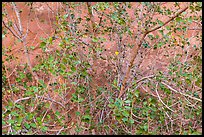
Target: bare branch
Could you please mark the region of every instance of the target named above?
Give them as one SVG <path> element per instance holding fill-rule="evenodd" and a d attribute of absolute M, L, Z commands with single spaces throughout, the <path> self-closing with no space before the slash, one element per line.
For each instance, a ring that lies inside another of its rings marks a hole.
<path fill-rule="evenodd" d="M 64 108 L 66 107 L 61 103 L 54 100 L 50 98 L 48 98 L 41 96 L 37 96 L 37 98 L 41 98 L 46 100 L 54 102 L 60 105 Z M 32 97 L 24 97 L 26 98 L 21 98 L 15 101 L 14 104 L 15 104 L 21 101 L 30 99 Z"/>
<path fill-rule="evenodd" d="M 202 102 L 202 100 L 191 96 L 187 94 L 183 93 L 180 92 L 174 89 L 170 86 L 167 84 L 163 82 L 160 82 L 163 84 L 173 91 L 180 94 L 190 98 L 196 100 L 200 102 Z"/>
<path fill-rule="evenodd" d="M 16 34 L 8 27 L 4 21 L 2 21 L 4 26 L 11 32 L 14 37 L 16 37 L 16 38 L 21 40 L 21 38 Z"/>
<path fill-rule="evenodd" d="M 164 23 L 164 24 L 153 29 L 145 32 L 144 33 L 141 39 L 140 40 L 139 44 L 134 46 L 132 50 L 130 62 L 128 65 L 127 71 L 123 80 L 120 92 L 118 98 L 119 98 L 124 94 L 126 90 L 125 89 L 126 83 L 129 77 L 131 68 L 132 68 L 133 64 L 134 61 L 138 53 L 139 49 L 141 46 L 143 41 L 148 33 L 152 32 L 160 28 L 168 23 L 178 16 L 183 12 L 189 8 L 187 7 L 186 7 L 183 9 L 174 16 Z"/>
<path fill-rule="evenodd" d="M 160 97 L 157 90 L 158 83 L 156 83 L 156 89 L 155 90 L 160 102 L 167 108 L 173 112 L 176 112 L 174 111 L 165 104 Z"/>
<path fill-rule="evenodd" d="M 12 4 L 14 8 L 18 21 L 19 28 L 20 30 L 20 34 L 23 35 L 22 24 L 21 26 L 21 21 L 20 17 L 19 12 L 14 2 L 12 2 Z"/>
<path fill-rule="evenodd" d="M 163 25 L 159 26 L 156 27 L 151 30 L 150 30 L 146 32 L 147 34 L 156 30 L 159 29 L 164 26 L 177 17 L 182 13 L 188 9 L 188 7 L 186 7 L 183 9 L 174 16 L 165 22 Z"/>

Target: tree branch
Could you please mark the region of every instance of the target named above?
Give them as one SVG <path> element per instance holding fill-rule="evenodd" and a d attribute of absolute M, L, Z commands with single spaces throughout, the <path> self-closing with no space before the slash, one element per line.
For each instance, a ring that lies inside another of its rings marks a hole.
<path fill-rule="evenodd" d="M 8 27 L 4 21 L 2 21 L 4 26 L 11 32 L 14 37 L 16 37 L 16 38 L 21 40 L 21 38 L 16 34 Z"/>
<path fill-rule="evenodd" d="M 183 9 L 174 16 L 168 20 L 162 25 L 154 28 L 151 30 L 144 32 L 144 33 L 138 45 L 135 45 L 132 50 L 130 62 L 128 66 L 127 71 L 123 80 L 120 92 L 118 98 L 119 98 L 125 93 L 125 89 L 124 91 L 126 84 L 126 83 L 129 77 L 131 68 L 132 68 L 133 64 L 134 61 L 138 53 L 139 48 L 141 47 L 142 43 L 148 33 L 149 34 L 151 32 L 152 32 L 162 27 L 167 24 L 182 13 L 189 8 L 187 7 L 186 7 Z"/>
<path fill-rule="evenodd" d="M 150 30 L 146 32 L 147 34 L 154 31 L 159 29 L 164 26 L 177 17 L 182 13 L 188 9 L 188 7 L 186 7 L 183 9 L 174 16 L 165 22 L 163 25 L 159 26 L 156 27 L 151 30 Z"/>
<path fill-rule="evenodd" d="M 40 84 L 42 83 L 39 83 L 39 79 L 36 73 L 34 72 L 33 72 L 31 63 L 27 48 L 27 47 L 26 43 L 27 44 L 25 40 L 27 36 L 28 32 L 28 28 L 29 24 L 27 24 L 27 30 L 25 35 L 23 35 L 23 28 L 22 26 L 20 17 L 18 9 L 16 6 L 16 5 L 13 1 L 12 3 L 13 7 L 16 14 L 18 20 L 18 24 L 20 29 L 20 32 L 18 32 L 22 35 L 20 36 L 19 36 L 24 48 L 24 50 L 27 60 L 28 65 L 30 69 L 30 71 L 34 77 L 36 81 Z M 28 17 L 28 18 L 30 17 L 30 13 L 32 8 L 31 6 L 30 11 Z"/>

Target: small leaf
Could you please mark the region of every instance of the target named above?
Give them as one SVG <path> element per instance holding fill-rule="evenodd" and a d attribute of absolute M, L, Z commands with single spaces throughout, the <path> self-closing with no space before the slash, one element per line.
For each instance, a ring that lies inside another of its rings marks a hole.
<path fill-rule="evenodd" d="M 145 47 L 143 48 L 150 48 L 150 46 L 146 43 L 141 44 Z"/>
<path fill-rule="evenodd" d="M 74 82 L 71 82 L 72 85 L 76 85 L 78 83 Z"/>
<path fill-rule="evenodd" d="M 94 42 L 98 42 L 98 39 L 97 38 L 93 38 L 92 41 Z"/>
<path fill-rule="evenodd" d="M 31 123 L 30 126 L 34 128 L 36 128 L 37 127 L 35 123 Z"/>
<path fill-rule="evenodd" d="M 80 116 L 80 112 L 78 111 L 75 112 L 77 116 Z"/>
<path fill-rule="evenodd" d="M 114 104 L 108 104 L 108 107 L 113 108 L 114 108 Z"/>
<path fill-rule="evenodd" d="M 129 110 L 132 108 L 129 106 L 125 106 L 126 109 Z"/>
<path fill-rule="evenodd" d="M 177 17 L 176 20 L 178 22 L 179 22 L 183 19 L 181 17 Z"/>
<path fill-rule="evenodd" d="M 128 120 L 128 118 L 123 118 L 123 120 L 122 118 L 123 122 L 127 122 Z"/>
<path fill-rule="evenodd" d="M 63 17 L 65 20 L 68 16 L 68 14 L 65 14 Z"/>
<path fill-rule="evenodd" d="M 161 22 L 163 21 L 157 20 L 159 25 L 161 26 L 165 23 Z"/>
<path fill-rule="evenodd" d="M 76 70 L 76 68 L 75 67 L 71 67 L 71 69 L 74 73 Z"/>
<path fill-rule="evenodd" d="M 146 101 L 142 103 L 144 104 L 142 105 L 147 105 L 147 101 Z"/>
<path fill-rule="evenodd" d="M 124 101 L 125 103 L 130 104 L 132 102 L 129 100 Z"/>
<path fill-rule="evenodd" d="M 146 132 L 148 130 L 148 126 L 146 125 L 143 126 L 143 127 Z"/>
<path fill-rule="evenodd" d="M 16 122 L 14 120 L 10 119 L 8 121 L 9 124 L 14 124 Z"/>
<path fill-rule="evenodd" d="M 134 120 L 132 119 L 129 120 L 131 124 L 134 124 Z"/>
<path fill-rule="evenodd" d="M 20 114 L 16 113 L 16 111 L 14 111 L 10 113 L 12 114 L 10 115 L 17 116 Z"/>
<path fill-rule="evenodd" d="M 137 89 L 134 93 L 135 96 L 138 97 L 139 97 L 140 93 L 139 89 L 138 91 Z"/>
<path fill-rule="evenodd" d="M 84 101 L 86 99 L 82 98 L 79 98 L 78 101 L 79 103 Z"/>
<path fill-rule="evenodd" d="M 122 112 L 123 116 L 128 117 L 129 116 L 129 112 L 125 110 L 125 111 Z"/>
<path fill-rule="evenodd" d="M 56 116 L 60 116 L 60 115 L 59 111 L 56 111 L 55 114 Z"/>
<path fill-rule="evenodd" d="M 23 125 L 27 128 L 25 129 L 30 129 L 30 124 L 26 123 Z"/>
<path fill-rule="evenodd" d="M 6 123 L 3 119 L 2 121 L 2 125 L 5 125 Z"/>
<path fill-rule="evenodd" d="M 42 126 L 41 128 L 43 132 L 46 132 L 48 128 L 46 126 Z"/>
<path fill-rule="evenodd" d="M 39 122 L 42 120 L 40 119 L 42 118 L 38 117 L 35 119 Z"/>
<path fill-rule="evenodd" d="M 91 118 L 91 116 L 89 115 L 85 115 L 84 114 L 83 119 L 88 120 L 92 119 Z"/>
<path fill-rule="evenodd" d="M 44 48 L 46 45 L 46 43 L 45 42 L 41 42 L 40 47 L 40 48 Z"/>

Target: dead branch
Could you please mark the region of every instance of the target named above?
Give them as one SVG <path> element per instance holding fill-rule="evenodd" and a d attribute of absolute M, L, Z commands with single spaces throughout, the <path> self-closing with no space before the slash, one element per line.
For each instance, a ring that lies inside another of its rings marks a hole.
<path fill-rule="evenodd" d="M 158 91 L 157 90 L 158 83 L 156 83 L 156 90 L 155 90 L 158 98 L 161 103 L 167 108 L 173 112 L 176 112 L 174 111 L 170 108 L 168 107 L 170 106 L 168 106 L 164 103 L 159 95 Z"/>
<path fill-rule="evenodd" d="M 191 96 L 187 94 L 180 92 L 176 90 L 167 84 L 163 82 L 160 82 L 163 84 L 173 91 L 180 94 L 190 98 L 196 100 L 200 102 L 202 102 L 202 100 Z"/>
<path fill-rule="evenodd" d="M 18 35 L 13 32 L 15 31 L 13 31 L 8 27 L 4 21 L 2 21 L 4 26 L 11 32 L 14 37 L 16 37 L 16 38 L 21 40 L 21 39 Z"/>
<path fill-rule="evenodd" d="M 13 7 L 16 14 L 16 16 L 18 20 L 19 31 L 21 32 L 18 32 L 22 35 L 20 36 L 19 37 L 23 45 L 25 54 L 26 56 L 28 65 L 30 69 L 30 71 L 34 77 L 37 82 L 39 83 L 39 79 L 36 73 L 34 72 L 33 72 L 31 63 L 27 47 L 27 44 L 25 39 L 26 39 L 28 33 L 28 29 L 29 23 L 27 23 L 27 28 L 25 36 L 23 33 L 23 28 L 21 22 L 20 15 L 17 7 L 16 6 L 16 5 L 13 1 L 12 3 Z M 29 19 L 32 7 L 31 6 L 30 11 L 28 15 L 28 19 Z"/>

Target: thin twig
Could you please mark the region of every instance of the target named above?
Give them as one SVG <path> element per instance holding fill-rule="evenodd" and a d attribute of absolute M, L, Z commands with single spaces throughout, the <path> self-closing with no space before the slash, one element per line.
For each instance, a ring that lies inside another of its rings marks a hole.
<path fill-rule="evenodd" d="M 146 76 L 135 82 L 137 83 L 137 84 L 142 81 L 149 78 L 155 77 L 155 75 L 148 75 L 150 76 Z"/>
<path fill-rule="evenodd" d="M 8 125 L 2 126 L 2 128 L 6 128 L 12 126 L 10 124 Z"/>
<path fill-rule="evenodd" d="M 163 24 L 152 29 L 146 32 L 147 34 L 154 31 L 159 29 L 164 26 L 177 17 L 182 13 L 188 9 L 188 6 L 186 7 L 180 11 L 174 16 L 168 20 Z"/>
<path fill-rule="evenodd" d="M 4 21 L 2 21 L 3 25 L 11 32 L 13 36 L 20 40 L 22 39 L 16 34 L 8 27 Z"/>
<path fill-rule="evenodd" d="M 63 129 L 64 131 L 64 127 L 62 127 L 57 133 L 56 135 L 59 135 L 60 134 Z"/>
<path fill-rule="evenodd" d="M 23 35 L 22 25 L 21 24 L 20 15 L 15 3 L 13 1 L 12 3 L 13 7 L 15 11 L 18 21 L 19 29 L 21 35 Z"/>
<path fill-rule="evenodd" d="M 156 83 L 156 89 L 155 90 L 160 102 L 167 108 L 173 112 L 176 112 L 170 108 L 163 102 L 158 93 L 157 90 L 158 83 Z"/>
<path fill-rule="evenodd" d="M 184 93 L 178 92 L 178 91 L 174 89 L 170 86 L 167 84 L 163 82 L 160 82 L 163 84 L 173 91 L 180 94 L 188 97 L 192 99 L 196 100 L 200 102 L 202 102 L 202 100 L 191 96 Z"/>
<path fill-rule="evenodd" d="M 18 23 L 20 30 L 21 37 L 20 35 L 19 37 L 23 45 L 25 54 L 27 59 L 27 62 L 31 72 L 35 79 L 40 85 L 42 83 L 39 83 L 39 79 L 36 73 L 34 72 L 33 72 L 31 63 L 27 48 L 27 44 L 25 40 L 27 36 L 28 32 L 28 26 L 29 26 L 27 23 L 27 30 L 25 35 L 21 34 L 23 33 L 21 21 L 20 17 L 19 12 L 14 2 L 13 3 L 12 2 L 13 6 L 15 12 L 18 19 L 18 21 L 19 25 Z M 28 16 L 30 17 L 30 12 Z M 31 13 L 31 8 L 30 11 Z"/>
<path fill-rule="evenodd" d="M 61 103 L 54 100 L 50 98 L 48 98 L 41 96 L 37 96 L 37 98 L 42 98 L 49 101 L 52 101 L 60 105 L 64 108 L 66 107 Z M 26 98 L 21 98 L 15 101 L 14 104 L 15 104 L 21 101 L 30 99 L 32 97 L 24 97 Z"/>

